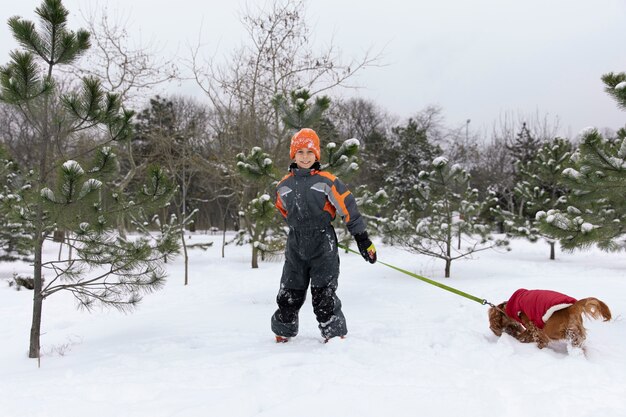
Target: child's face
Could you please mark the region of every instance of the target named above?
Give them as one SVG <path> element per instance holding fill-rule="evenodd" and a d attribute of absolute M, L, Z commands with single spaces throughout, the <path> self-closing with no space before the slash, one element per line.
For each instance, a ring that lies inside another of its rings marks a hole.
<path fill-rule="evenodd" d="M 307 148 L 303 148 L 296 151 L 295 157 L 295 161 L 299 169 L 300 168 L 307 169 L 311 167 L 314 163 L 317 160 L 313 151 Z"/>

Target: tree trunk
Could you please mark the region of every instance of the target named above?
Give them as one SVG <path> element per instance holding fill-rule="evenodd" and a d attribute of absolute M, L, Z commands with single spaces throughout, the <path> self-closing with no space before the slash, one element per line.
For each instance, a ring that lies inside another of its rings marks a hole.
<path fill-rule="evenodd" d="M 43 302 L 42 291 L 42 250 L 43 242 L 41 242 L 41 238 L 39 238 L 35 245 L 34 264 L 34 277 L 33 312 L 30 336 L 29 358 L 40 358 L 40 337 L 41 331 L 42 309 Z"/>
<path fill-rule="evenodd" d="M 259 268 L 258 267 L 258 249 L 257 247 L 253 245 L 252 250 L 252 260 L 251 264 L 253 269 Z"/>
<path fill-rule="evenodd" d="M 43 297 L 42 290 L 43 284 L 42 280 L 43 246 L 46 237 L 44 233 L 45 227 L 44 212 L 43 203 L 39 200 L 36 204 L 34 224 L 34 253 L 33 278 L 34 282 L 33 301 L 33 312 L 30 336 L 29 358 L 40 358 L 40 340 L 42 315 Z M 42 189 L 48 174 L 48 151 L 50 138 L 48 121 L 48 97 L 46 96 L 44 102 L 43 126 L 39 146 L 40 153 L 39 158 L 39 170 L 36 183 L 34 185 L 36 190 Z M 47 79 L 51 81 L 52 69 L 52 65 L 49 65 Z"/>
<path fill-rule="evenodd" d="M 225 221 L 223 225 L 224 226 L 222 234 L 222 243 L 221 254 L 222 258 L 225 258 L 225 253 L 226 239 L 225 235 L 226 237 Z"/>
<path fill-rule="evenodd" d="M 448 278 L 450 275 L 451 254 L 452 242 L 452 231 L 450 225 L 452 223 L 448 223 L 448 226 L 446 240 L 445 244 L 446 246 L 446 255 L 445 262 L 446 260 L 445 273 L 445 278 Z"/>
<path fill-rule="evenodd" d="M 189 260 L 187 248 L 186 244 L 185 233 L 184 225 L 181 225 L 181 241 L 183 249 L 184 259 L 184 269 L 185 267 L 184 276 L 184 285 L 187 286 L 189 281 L 188 276 L 188 272 Z"/>
<path fill-rule="evenodd" d="M 53 241 L 63 243 L 65 240 L 65 231 L 63 230 L 55 230 L 53 233 Z"/>
<path fill-rule="evenodd" d="M 550 246 L 550 260 L 555 260 L 555 242 L 549 242 Z"/>

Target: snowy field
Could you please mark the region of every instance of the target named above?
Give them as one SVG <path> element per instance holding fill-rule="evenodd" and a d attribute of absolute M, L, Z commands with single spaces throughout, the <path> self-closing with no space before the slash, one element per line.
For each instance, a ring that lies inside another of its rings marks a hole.
<path fill-rule="evenodd" d="M 276 344 L 269 327 L 282 267 L 281 261 L 263 263 L 257 271 L 249 268 L 249 248 L 228 246 L 224 260 L 220 256 L 220 236 L 194 236 L 191 243 L 211 239 L 215 245 L 207 251 L 192 251 L 190 285 L 183 287 L 182 262 L 171 263 L 169 282 L 163 290 L 145 297 L 138 310 L 128 316 L 111 310 L 93 312 L 77 311 L 71 295 L 59 293 L 44 302 L 41 369 L 27 356 L 33 292 L 9 288 L 6 280 L 15 272 L 30 272 L 28 265 L 6 264 L 0 266 L 0 417 L 134 417 L 283 416 L 288 417 L 414 416 L 513 417 L 521 416 L 626 417 L 626 258 L 623 253 L 609 254 L 594 250 L 569 254 L 557 252 L 557 261 L 549 261 L 547 244 L 512 241 L 512 252 L 487 251 L 452 263 L 452 279 L 443 279 L 443 263 L 378 244 L 380 259 L 498 304 L 520 287 L 558 290 L 577 298 L 596 296 L 608 304 L 615 318 L 610 322 L 586 322 L 589 330 L 585 355 L 570 355 L 561 343 L 541 351 L 531 344 L 523 345 L 508 336 L 497 339 L 488 328 L 487 307 L 402 274 L 379 264 L 371 265 L 355 254 L 342 254 L 339 292 L 348 322 L 348 338 L 321 344 L 309 297 L 300 314 L 300 335 L 287 344 Z M 49 245 L 45 251 L 55 257 L 58 248 Z"/>

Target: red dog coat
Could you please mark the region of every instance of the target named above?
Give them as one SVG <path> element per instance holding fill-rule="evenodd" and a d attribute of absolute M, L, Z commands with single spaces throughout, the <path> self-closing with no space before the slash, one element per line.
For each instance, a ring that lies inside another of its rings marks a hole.
<path fill-rule="evenodd" d="M 523 312 L 541 330 L 554 312 L 568 307 L 578 300 L 564 294 L 548 290 L 534 290 L 518 289 L 511 297 L 506 304 L 505 310 L 507 315 L 512 318 L 521 323 L 520 314 Z"/>

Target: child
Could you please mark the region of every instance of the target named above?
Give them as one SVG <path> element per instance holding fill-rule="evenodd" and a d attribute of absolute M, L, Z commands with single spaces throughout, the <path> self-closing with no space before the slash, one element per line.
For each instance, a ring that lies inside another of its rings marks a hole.
<path fill-rule="evenodd" d="M 311 283 L 312 304 L 324 342 L 336 336 L 343 337 L 347 334 L 347 328 L 340 301 L 336 294 L 339 271 L 339 260 L 336 235 L 331 223 L 337 211 L 345 222 L 350 233 L 354 236 L 361 254 L 370 263 L 376 263 L 376 251 L 366 232 L 366 225 L 357 208 L 355 198 L 341 181 L 333 175 L 320 170 L 320 148 L 319 139 L 315 131 L 306 128 L 297 132 L 291 139 L 290 156 L 294 161 L 289 168 L 289 173 L 278 183 L 276 206 L 285 219 L 289 227 L 284 264 L 279 291 L 277 297 L 278 310 L 272 316 L 271 327 L 279 344 L 298 334 L 298 313 L 305 300 L 307 289 Z"/>

